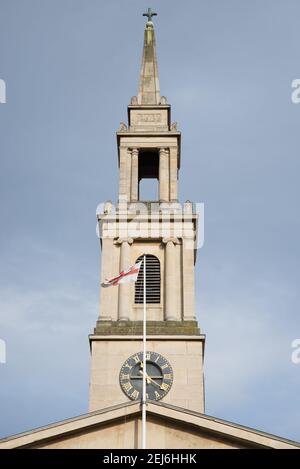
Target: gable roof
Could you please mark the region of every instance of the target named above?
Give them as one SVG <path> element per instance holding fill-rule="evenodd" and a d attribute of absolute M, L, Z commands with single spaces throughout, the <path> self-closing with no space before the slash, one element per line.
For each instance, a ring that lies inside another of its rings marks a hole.
<path fill-rule="evenodd" d="M 228 439 L 251 448 L 296 449 L 300 449 L 300 443 L 296 442 L 217 418 L 168 404 L 158 402 L 150 401 L 147 406 L 147 412 L 149 415 L 165 419 L 169 425 L 179 423 L 189 431 L 191 430 L 205 433 L 216 437 Z M 8 449 L 39 446 L 48 441 L 52 441 L 58 438 L 67 437 L 78 432 L 89 431 L 104 424 L 141 415 L 141 408 L 139 402 L 129 402 L 85 414 L 74 418 L 68 419 L 0 440 L 0 449 Z"/>

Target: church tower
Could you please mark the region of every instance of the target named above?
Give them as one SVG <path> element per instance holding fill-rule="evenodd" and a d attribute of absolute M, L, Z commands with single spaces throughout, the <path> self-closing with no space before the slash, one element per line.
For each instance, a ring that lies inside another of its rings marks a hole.
<path fill-rule="evenodd" d="M 149 8 L 145 31 L 138 94 L 132 98 L 128 108 L 128 124 L 121 123 L 117 136 L 119 172 L 119 193 L 117 203 L 107 202 L 98 217 L 102 253 L 101 260 L 101 281 L 113 277 L 146 256 L 147 349 L 147 400 L 161 401 L 180 407 L 200 412 L 204 412 L 203 361 L 205 337 L 199 331 L 195 313 L 195 298 L 194 269 L 196 257 L 198 217 L 191 202 L 179 203 L 178 192 L 178 179 L 181 155 L 181 134 L 177 129 L 177 124 L 171 122 L 171 106 L 160 92 L 154 26 L 151 17 L 155 15 Z M 143 263 L 136 283 L 101 289 L 99 317 L 93 335 L 90 336 L 91 355 L 90 412 L 129 401 L 141 401 L 142 374 L 141 369 L 142 351 L 143 283 Z M 158 189 L 155 200 L 142 200 L 141 185 L 144 179 L 158 180 Z"/>

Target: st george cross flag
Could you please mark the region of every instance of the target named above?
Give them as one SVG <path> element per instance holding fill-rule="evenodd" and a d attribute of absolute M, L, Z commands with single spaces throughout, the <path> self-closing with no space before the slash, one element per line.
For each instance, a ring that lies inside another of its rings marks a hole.
<path fill-rule="evenodd" d="M 143 261 L 141 261 L 123 271 L 117 276 L 115 277 L 110 279 L 106 279 L 101 285 L 103 287 L 116 286 L 120 284 L 132 282 L 136 282 L 139 272 L 141 265 Z"/>

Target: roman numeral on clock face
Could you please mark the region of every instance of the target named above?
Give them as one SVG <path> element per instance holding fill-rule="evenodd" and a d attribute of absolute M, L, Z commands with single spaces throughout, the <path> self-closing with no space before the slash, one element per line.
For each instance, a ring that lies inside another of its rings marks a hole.
<path fill-rule="evenodd" d="M 161 388 L 163 390 L 167 392 L 170 388 L 170 385 L 166 383 L 162 383 Z"/>
<path fill-rule="evenodd" d="M 140 391 L 134 390 L 131 394 L 131 398 L 135 400 L 138 399 L 140 393 L 138 392 Z"/>
<path fill-rule="evenodd" d="M 163 378 L 166 380 L 172 380 L 172 374 L 168 373 L 167 373 L 163 375 Z"/>
<path fill-rule="evenodd" d="M 129 392 L 133 387 L 130 382 L 127 382 L 123 384 L 123 387 L 126 392 Z"/>
<path fill-rule="evenodd" d="M 122 380 L 129 380 L 130 379 L 130 375 L 128 374 L 123 373 L 122 375 L 121 373 L 120 380 L 124 381 Z"/>
<path fill-rule="evenodd" d="M 138 355 L 136 355 L 132 357 L 135 362 L 135 363 L 139 363 L 141 361 Z"/>

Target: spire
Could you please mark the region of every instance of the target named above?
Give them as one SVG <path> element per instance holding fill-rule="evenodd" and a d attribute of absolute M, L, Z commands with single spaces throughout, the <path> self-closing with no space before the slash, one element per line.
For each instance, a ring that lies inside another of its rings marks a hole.
<path fill-rule="evenodd" d="M 143 16 L 147 16 L 148 18 L 144 35 L 144 41 L 142 61 L 140 75 L 140 79 L 138 97 L 138 104 L 150 104 L 159 105 L 161 100 L 158 73 L 157 59 L 156 52 L 156 47 L 154 27 L 152 20 L 152 17 L 158 15 L 149 8 L 147 13 L 144 13 Z"/>

